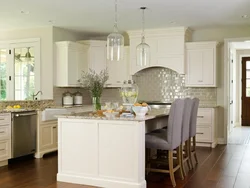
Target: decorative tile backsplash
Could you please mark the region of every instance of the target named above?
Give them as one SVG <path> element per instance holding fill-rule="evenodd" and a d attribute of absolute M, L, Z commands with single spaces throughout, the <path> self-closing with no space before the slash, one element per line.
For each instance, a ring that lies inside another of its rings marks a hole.
<path fill-rule="evenodd" d="M 171 102 L 177 98 L 192 97 L 196 97 L 200 99 L 200 104 L 205 105 L 216 105 L 217 95 L 216 88 L 193 88 L 185 87 L 185 75 L 180 75 L 176 72 L 170 69 L 164 68 L 156 67 L 152 68 L 145 69 L 135 74 L 133 78 L 136 82 L 139 88 L 139 94 L 138 99 L 143 101 L 152 101 Z"/>
<path fill-rule="evenodd" d="M 211 105 L 215 106 L 217 98 L 216 88 L 193 88 L 185 87 L 185 75 L 180 75 L 171 69 L 156 67 L 152 68 L 145 69 L 137 73 L 133 76 L 133 80 L 135 80 L 139 88 L 139 93 L 138 100 L 143 101 L 150 101 L 173 102 L 177 98 L 192 97 L 196 97 L 200 99 L 200 105 Z M 62 88 L 54 87 L 54 101 L 55 105 L 62 105 L 62 96 L 64 92 L 68 91 L 72 93 L 79 91 L 83 94 L 83 104 L 91 104 L 91 98 L 88 90 L 81 88 Z M 118 102 L 122 103 L 122 99 L 120 96 L 118 88 L 107 88 L 103 90 L 101 98 L 101 103 L 104 103 L 108 101 L 113 102 Z"/>

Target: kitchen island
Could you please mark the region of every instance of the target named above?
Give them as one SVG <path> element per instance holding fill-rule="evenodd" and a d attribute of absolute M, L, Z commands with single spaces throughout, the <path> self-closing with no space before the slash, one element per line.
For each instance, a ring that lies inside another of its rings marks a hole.
<path fill-rule="evenodd" d="M 80 113 L 69 115 L 62 115 L 58 116 L 58 168 L 57 181 L 58 181 L 109 188 L 146 188 L 145 173 L 145 133 L 153 129 L 160 128 L 166 124 L 168 113 L 168 111 L 151 111 L 151 113 L 143 118 L 125 118 L 119 117 L 111 119 L 101 117 L 91 116 L 87 113 Z"/>

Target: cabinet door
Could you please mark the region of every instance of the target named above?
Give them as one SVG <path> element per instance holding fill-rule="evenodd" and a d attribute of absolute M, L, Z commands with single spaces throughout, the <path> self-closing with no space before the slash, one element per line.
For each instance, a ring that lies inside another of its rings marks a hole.
<path fill-rule="evenodd" d="M 11 155 L 11 147 L 10 140 L 3 140 L 5 141 L 0 141 L 0 161 L 10 159 Z"/>
<path fill-rule="evenodd" d="M 114 61 L 108 61 L 107 64 L 108 71 L 109 75 L 109 79 L 107 82 L 108 85 L 115 86 L 121 86 L 124 80 L 128 80 L 129 78 L 128 68 L 129 56 L 129 49 L 130 48 L 126 47 L 124 49 L 124 58 L 123 60 L 118 62 Z"/>
<path fill-rule="evenodd" d="M 216 85 L 216 80 L 215 57 L 215 53 L 213 48 L 207 49 L 198 49 L 188 50 L 187 53 L 187 67 L 186 82 L 186 86 L 201 87 L 215 87 Z"/>
<path fill-rule="evenodd" d="M 106 69 L 107 65 L 106 60 L 107 59 L 106 56 L 106 47 L 104 46 L 92 46 L 90 47 L 89 56 L 89 68 L 93 69 L 94 70 L 96 71 L 94 72 L 100 73 L 100 71 Z"/>
<path fill-rule="evenodd" d="M 57 125 L 51 124 L 47 124 L 49 125 L 44 125 L 40 127 L 40 146 L 41 150 L 47 149 L 54 148 L 55 144 L 54 146 L 54 130 L 56 126 Z"/>

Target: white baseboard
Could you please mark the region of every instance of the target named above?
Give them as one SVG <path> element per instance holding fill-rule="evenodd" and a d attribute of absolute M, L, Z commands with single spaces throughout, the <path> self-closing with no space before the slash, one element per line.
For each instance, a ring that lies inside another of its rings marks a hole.
<path fill-rule="evenodd" d="M 226 140 L 223 138 L 218 138 L 217 141 L 218 144 L 226 144 Z"/>

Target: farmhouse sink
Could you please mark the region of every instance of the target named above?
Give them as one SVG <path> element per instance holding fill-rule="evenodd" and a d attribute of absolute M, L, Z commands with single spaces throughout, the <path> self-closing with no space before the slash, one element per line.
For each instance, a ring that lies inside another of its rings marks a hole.
<path fill-rule="evenodd" d="M 54 117 L 57 115 L 66 114 L 70 113 L 66 110 L 68 109 L 60 108 L 46 108 L 46 109 L 42 111 L 42 121 L 56 120 L 58 118 Z"/>

